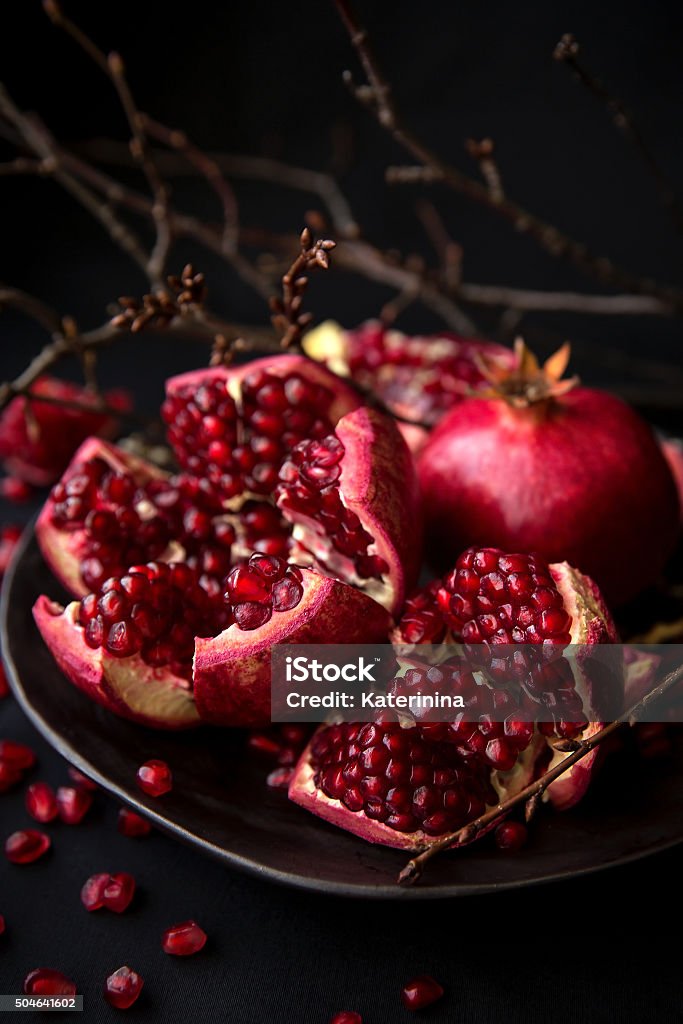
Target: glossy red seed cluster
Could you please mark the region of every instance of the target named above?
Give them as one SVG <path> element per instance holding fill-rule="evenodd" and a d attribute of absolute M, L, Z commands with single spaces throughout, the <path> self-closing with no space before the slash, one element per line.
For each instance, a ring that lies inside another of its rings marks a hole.
<path fill-rule="evenodd" d="M 403 987 L 401 994 L 403 1005 L 408 1009 L 413 1011 L 420 1010 L 433 1004 L 443 996 L 445 990 L 436 980 L 429 976 L 424 975 L 414 978 Z"/>
<path fill-rule="evenodd" d="M 114 657 L 129 657 L 138 653 L 152 668 L 168 665 L 177 676 L 191 679 L 195 637 L 199 635 L 215 635 L 231 622 L 230 610 L 223 600 L 220 586 L 199 576 L 197 570 L 184 563 L 151 563 L 134 566 L 124 576 L 107 579 L 99 590 L 88 595 L 80 602 L 79 623 L 83 627 L 85 643 L 93 649 L 102 647 Z"/>
<path fill-rule="evenodd" d="M 127 1009 L 135 1003 L 139 996 L 144 983 L 142 978 L 128 966 L 123 966 L 106 978 L 104 990 L 104 998 L 112 1006 L 118 1009 Z"/>
<path fill-rule="evenodd" d="M 421 829 L 429 835 L 438 835 L 458 828 L 484 811 L 487 804 L 495 803 L 497 798 L 489 782 L 490 770 L 475 757 L 464 755 L 455 744 L 430 738 L 420 726 L 408 729 L 401 728 L 396 722 L 333 725 L 319 731 L 312 742 L 311 757 L 315 784 L 329 798 L 339 800 L 352 812 L 363 812 L 369 818 L 380 822 L 397 831 L 410 833 Z"/>
<path fill-rule="evenodd" d="M 279 467 L 289 450 L 306 438 L 320 438 L 329 433 L 330 424 L 324 413 L 334 397 L 329 390 L 295 373 L 282 377 L 257 369 L 243 379 L 238 402 L 228 393 L 225 379 L 208 380 L 202 385 L 191 384 L 168 398 L 162 406 L 162 415 L 168 427 L 168 438 L 182 467 L 197 475 L 206 476 L 227 499 L 247 491 L 254 494 L 270 494 L 277 483 Z"/>
<path fill-rule="evenodd" d="M 167 763 L 157 758 L 146 762 L 138 769 L 136 777 L 139 788 L 150 796 L 158 797 L 170 792 L 173 786 L 172 772 Z"/>
<path fill-rule="evenodd" d="M 439 708 L 411 711 L 422 724 L 423 737 L 434 741 L 454 743 L 465 756 L 475 755 L 485 764 L 497 770 L 507 771 L 514 767 L 519 755 L 531 742 L 534 731 L 534 709 L 527 704 L 521 708 L 511 694 L 505 691 L 492 689 L 476 680 L 466 660 L 456 657 L 436 666 L 413 667 L 389 682 L 388 691 L 391 695 L 418 696 L 443 694 L 463 698 L 466 710 L 459 711 L 450 722 L 443 722 L 443 709 Z"/>
<path fill-rule="evenodd" d="M 19 865 L 24 865 L 35 862 L 48 851 L 51 845 L 50 837 L 44 833 L 33 829 L 26 829 L 14 832 L 6 839 L 4 847 L 5 855 L 10 862 Z"/>
<path fill-rule="evenodd" d="M 121 872 L 115 874 L 99 873 L 92 876 L 85 882 L 81 890 L 81 901 L 88 911 L 93 911 L 104 908 L 116 913 L 123 913 L 131 903 L 135 893 L 135 879 L 129 873 Z"/>
<path fill-rule="evenodd" d="M 296 566 L 288 566 L 283 559 L 262 554 L 253 554 L 247 563 L 235 567 L 226 579 L 225 599 L 230 603 L 233 619 L 242 630 L 252 630 L 264 625 L 271 617 L 274 612 L 284 612 L 295 608 L 301 601 L 304 591 L 302 573 Z"/>
<path fill-rule="evenodd" d="M 368 549 L 375 539 L 363 527 L 357 514 L 344 506 L 340 496 L 339 485 L 344 447 L 335 434 L 320 439 L 303 441 L 294 448 L 280 470 L 280 482 L 277 492 L 278 505 L 294 516 L 318 523 L 337 553 L 350 561 L 359 577 L 365 579 L 373 577 L 380 578 L 388 569 L 387 563 L 378 555 L 369 554 Z"/>
<path fill-rule="evenodd" d="M 54 969 L 48 968 L 35 968 L 24 978 L 23 989 L 24 994 L 32 996 L 65 995 L 75 995 L 77 991 L 76 984 L 62 973 Z"/>
<path fill-rule="evenodd" d="M 207 935 L 199 925 L 192 919 L 172 926 L 165 930 L 162 936 L 162 948 L 165 953 L 176 956 L 190 956 L 200 951 L 206 943 Z"/>

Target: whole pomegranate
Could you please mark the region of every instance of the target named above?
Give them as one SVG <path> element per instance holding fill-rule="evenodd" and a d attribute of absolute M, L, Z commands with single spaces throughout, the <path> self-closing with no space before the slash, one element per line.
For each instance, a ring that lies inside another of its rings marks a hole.
<path fill-rule="evenodd" d="M 90 435 L 110 436 L 116 431 L 117 421 L 110 413 L 98 410 L 96 397 L 89 391 L 73 383 L 44 375 L 31 385 L 32 396 L 44 396 L 29 399 L 19 396 L 13 399 L 0 416 L 0 458 L 6 470 L 14 477 L 37 486 L 51 484 L 66 467 L 78 446 Z M 104 397 L 109 405 L 123 413 L 131 408 L 130 396 L 124 391 L 117 390 L 107 393 Z M 78 403 L 81 408 L 69 408 L 64 402 Z"/>
<path fill-rule="evenodd" d="M 66 608 L 41 597 L 33 612 L 44 639 L 67 677 L 94 699 L 127 718 L 166 728 L 185 728 L 205 720 L 215 724 L 261 726 L 270 719 L 270 649 L 274 643 L 369 642 L 384 640 L 409 588 L 414 585 L 421 555 L 413 461 L 392 420 L 363 405 L 355 391 L 325 368 L 302 356 L 284 355 L 233 368 L 204 369 L 169 380 L 162 412 L 181 471 L 172 476 L 105 442 L 91 438 L 82 445 L 40 514 L 35 531 L 47 562 L 76 600 Z"/>
<path fill-rule="evenodd" d="M 624 603 L 657 579 L 679 536 L 679 500 L 671 471 L 650 428 L 631 408 L 609 393 L 576 386 L 576 379 L 562 380 L 570 352 L 566 345 L 541 367 L 520 339 L 516 344 L 517 364 L 513 371 L 489 368 L 490 389 L 460 403 L 439 423 L 418 458 L 427 533 L 434 559 L 446 563 L 468 544 L 494 544 L 509 550 L 538 552 L 551 562 L 565 559 L 594 578 L 612 604 Z"/>

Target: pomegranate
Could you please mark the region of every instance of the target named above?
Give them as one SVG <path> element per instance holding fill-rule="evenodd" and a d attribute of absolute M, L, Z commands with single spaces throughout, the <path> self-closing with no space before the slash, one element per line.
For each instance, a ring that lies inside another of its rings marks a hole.
<path fill-rule="evenodd" d="M 7 859 L 12 863 L 20 865 L 28 864 L 37 860 L 47 852 L 51 845 L 50 837 L 44 833 L 33 829 L 27 829 L 14 832 L 5 841 L 4 849 Z"/>
<path fill-rule="evenodd" d="M 402 1002 L 406 1009 L 413 1010 L 420 1010 L 438 1001 L 444 994 L 444 989 L 436 980 L 429 976 L 419 976 L 408 982 L 401 991 Z"/>
<path fill-rule="evenodd" d="M 173 785 L 172 774 L 168 764 L 161 760 L 151 760 L 141 765 L 136 774 L 137 784 L 141 790 L 151 796 L 156 797 L 162 796 L 171 791 Z"/>
<path fill-rule="evenodd" d="M 102 905 L 107 909 L 119 914 L 124 912 L 130 904 L 134 896 L 136 885 L 133 876 L 128 873 L 122 872 L 110 876 L 104 886 L 102 892 Z"/>
<path fill-rule="evenodd" d="M 502 850 L 512 852 L 516 852 L 524 846 L 528 837 L 528 831 L 526 827 L 523 823 L 514 821 L 504 821 L 495 829 L 494 836 L 497 847 Z"/>
<path fill-rule="evenodd" d="M 482 354 L 496 366 L 509 369 L 515 364 L 511 350 L 491 342 L 463 337 L 447 332 L 433 336 L 408 336 L 377 321 L 368 321 L 354 330 L 345 330 L 332 321 L 327 321 L 305 335 L 304 347 L 309 355 L 325 363 L 342 376 L 349 376 L 367 389 L 377 394 L 386 406 L 403 420 L 432 427 L 469 392 L 485 383 L 480 367 Z M 416 450 L 427 440 L 427 431 L 408 424 L 400 426 L 411 449 Z"/>
<path fill-rule="evenodd" d="M 27 788 L 25 799 L 26 809 L 33 819 L 41 823 L 46 823 L 55 819 L 59 812 L 57 799 L 51 786 L 44 782 L 35 782 Z"/>
<path fill-rule="evenodd" d="M 195 921 L 189 920 L 170 927 L 164 931 L 162 938 L 162 948 L 165 953 L 176 956 L 189 956 L 198 952 L 206 945 L 207 935 Z"/>
<path fill-rule="evenodd" d="M 52 483 L 66 467 L 72 455 L 84 439 L 90 435 L 112 435 L 118 426 L 116 418 L 97 410 L 97 398 L 89 391 L 72 383 L 45 376 L 35 381 L 31 388 L 33 394 L 56 402 L 18 396 L 14 398 L 0 416 L 0 457 L 7 471 L 20 480 L 39 486 Z M 125 391 L 111 391 L 104 396 L 109 405 L 123 413 L 131 408 L 130 396 Z M 76 409 L 64 407 L 57 402 L 75 402 L 87 408 Z"/>
<path fill-rule="evenodd" d="M 290 799 L 322 817 L 370 841 L 407 849 L 421 849 L 444 833 L 455 831 L 506 796 L 514 794 L 563 755 L 552 747 L 554 737 L 590 736 L 602 723 L 589 722 L 584 708 L 594 717 L 603 700 L 587 668 L 586 653 L 591 644 L 608 644 L 617 638 L 614 626 L 596 585 L 565 563 L 550 566 L 537 556 L 512 555 L 492 548 L 466 551 L 445 578 L 428 584 L 410 601 L 393 637 L 401 645 L 462 641 L 464 654 L 456 654 L 437 666 L 422 665 L 403 650 L 400 658 L 410 667 L 389 685 L 389 692 L 428 692 L 454 685 L 468 707 L 451 722 L 395 721 L 383 717 L 370 724 L 322 725 L 299 760 L 289 791 Z M 547 795 L 556 807 L 567 808 L 580 800 L 590 781 L 596 754 L 591 753 L 548 787 Z M 519 676 L 526 702 L 521 709 L 515 703 L 502 722 L 498 713 L 510 696 L 498 686 L 501 674 L 517 670 L 516 657 L 522 645 L 529 645 Z M 609 696 L 618 699 L 623 687 L 619 647 L 614 646 L 614 692 Z M 538 705 L 557 708 L 552 720 L 534 725 Z M 560 656 L 569 642 L 583 645 L 573 664 Z M 550 643 L 555 656 L 537 661 L 537 653 L 546 650 Z M 487 679 L 474 679 L 473 666 Z M 501 666 L 501 650 L 511 661 Z"/>
<path fill-rule="evenodd" d="M 426 526 L 435 560 L 451 560 L 466 544 L 493 543 L 508 550 L 537 551 L 550 562 L 566 559 L 596 580 L 612 604 L 624 603 L 657 579 L 680 534 L 680 507 L 671 471 L 650 428 L 633 410 L 611 394 L 575 386 L 576 380 L 561 380 L 570 354 L 565 346 L 541 367 L 521 341 L 516 347 L 517 363 L 515 370 L 488 369 L 492 388 L 460 403 L 439 423 L 421 454 L 418 467 L 424 500 Z"/>
<path fill-rule="evenodd" d="M 120 834 L 129 837 L 143 837 L 149 835 L 152 830 L 152 824 L 140 815 L 126 808 L 121 808 L 118 813 L 117 828 Z"/>
<path fill-rule="evenodd" d="M 104 993 L 105 1000 L 112 1006 L 118 1009 L 127 1009 L 135 1003 L 139 996 L 144 983 L 142 978 L 128 966 L 123 966 L 106 978 Z"/>
<path fill-rule="evenodd" d="M 26 995 L 35 996 L 64 995 L 74 995 L 78 992 L 75 983 L 68 978 L 63 973 L 51 968 L 36 968 L 29 973 L 24 980 L 23 991 Z"/>
<path fill-rule="evenodd" d="M 93 799 L 93 793 L 82 787 L 63 786 L 58 788 L 56 798 L 60 820 L 66 824 L 75 825 L 80 824 L 92 805 Z"/>

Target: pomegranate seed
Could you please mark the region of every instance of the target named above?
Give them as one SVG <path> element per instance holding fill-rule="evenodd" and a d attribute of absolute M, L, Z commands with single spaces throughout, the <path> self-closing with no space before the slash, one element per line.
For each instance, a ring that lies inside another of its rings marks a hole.
<path fill-rule="evenodd" d="M 526 827 L 523 823 L 514 821 L 507 821 L 500 824 L 496 829 L 494 833 L 495 841 L 499 849 L 511 852 L 516 852 L 524 846 L 527 840 L 528 835 L 528 831 Z"/>
<path fill-rule="evenodd" d="M 6 841 L 4 848 L 7 859 L 12 863 L 21 865 L 34 862 L 44 855 L 51 846 L 51 840 L 45 833 L 31 829 L 15 831 Z"/>
<path fill-rule="evenodd" d="M 119 833 L 128 837 L 141 837 L 149 835 L 152 830 L 152 825 L 148 820 L 134 812 L 126 808 L 122 808 L 119 810 L 117 826 Z"/>
<path fill-rule="evenodd" d="M 341 1011 L 333 1016 L 328 1024 L 363 1024 L 361 1015 L 352 1011 Z"/>
<path fill-rule="evenodd" d="M 278 756 L 281 750 L 281 745 L 277 740 L 266 733 L 257 732 L 253 732 L 249 735 L 248 744 L 250 748 L 258 752 L 274 758 Z"/>
<path fill-rule="evenodd" d="M 132 875 L 124 872 L 109 876 L 109 880 L 104 887 L 102 894 L 103 907 L 116 913 L 123 913 L 131 903 L 135 892 L 135 881 Z"/>
<path fill-rule="evenodd" d="M 11 740 L 0 740 L 0 760 L 6 762 L 19 770 L 24 771 L 34 766 L 36 762 L 36 755 L 28 746 Z"/>
<path fill-rule="evenodd" d="M 93 797 L 91 792 L 80 787 L 59 787 L 56 796 L 60 820 L 66 824 L 73 825 L 80 824 L 92 805 Z"/>
<path fill-rule="evenodd" d="M 161 760 L 150 760 L 142 765 L 137 771 L 137 781 L 139 788 L 150 796 L 159 797 L 169 792 L 172 788 L 172 773 L 167 763 Z"/>
<path fill-rule="evenodd" d="M 4 760 L 0 760 L 0 793 L 4 793 L 19 783 L 23 777 L 22 771 Z"/>
<path fill-rule="evenodd" d="M 286 789 L 288 788 L 294 773 L 293 767 L 282 767 L 271 771 L 267 777 L 267 784 L 270 788 L 279 789 Z"/>
<path fill-rule="evenodd" d="M 138 998 L 144 983 L 142 978 L 128 966 L 122 966 L 105 980 L 104 999 L 112 1006 L 119 1009 L 128 1009 Z"/>
<path fill-rule="evenodd" d="M 200 951 L 206 943 L 207 935 L 199 925 L 192 919 L 169 927 L 162 935 L 162 948 L 165 953 L 177 956 L 188 956 Z"/>
<path fill-rule="evenodd" d="M 6 698 L 10 694 L 10 690 L 5 673 L 4 667 L 0 662 L 0 699 Z"/>
<path fill-rule="evenodd" d="M 92 875 L 82 887 L 80 895 L 81 901 L 88 911 L 93 911 L 101 908 L 104 904 L 104 891 L 110 881 L 110 875 L 106 873 Z"/>
<path fill-rule="evenodd" d="M 75 995 L 77 991 L 75 983 L 59 971 L 49 968 L 36 968 L 27 975 L 23 983 L 23 992 L 28 995 L 35 996 L 60 995 Z"/>
<path fill-rule="evenodd" d="M 5 932 L 6 928 L 6 924 L 4 916 L 0 913 L 0 935 L 1 935 Z"/>
<path fill-rule="evenodd" d="M 36 782 L 27 788 L 25 800 L 26 809 L 32 818 L 41 823 L 46 823 L 54 820 L 58 813 L 58 805 L 53 788 L 44 782 Z"/>
<path fill-rule="evenodd" d="M 68 769 L 69 776 L 75 785 L 91 792 L 95 792 L 99 788 L 97 784 L 77 769 L 71 766 Z"/>
<path fill-rule="evenodd" d="M 444 993 L 442 986 L 430 976 L 419 976 L 407 983 L 402 990 L 401 995 L 404 1006 L 410 1010 L 419 1010 L 432 1004 L 441 998 Z"/>
<path fill-rule="evenodd" d="M 12 502 L 21 503 L 28 501 L 32 496 L 33 492 L 31 487 L 24 481 L 15 477 L 9 476 L 0 480 L 0 497 Z"/>

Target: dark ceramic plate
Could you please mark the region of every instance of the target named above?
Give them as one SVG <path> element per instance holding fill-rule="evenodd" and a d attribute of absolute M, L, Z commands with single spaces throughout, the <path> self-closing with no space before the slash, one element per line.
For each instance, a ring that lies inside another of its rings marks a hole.
<path fill-rule="evenodd" d="M 30 610 L 40 592 L 62 600 L 63 596 L 41 558 L 32 530 L 27 531 L 5 583 L 2 610 L 2 646 L 11 686 L 29 718 L 53 747 L 112 794 L 148 816 L 156 825 L 231 866 L 287 885 L 348 896 L 411 899 L 464 895 L 516 887 L 572 876 L 623 863 L 672 846 L 683 839 L 683 743 L 670 761 L 638 766 L 626 758 L 612 758 L 582 805 L 568 813 L 544 815 L 535 826 L 529 846 L 514 856 L 502 856 L 487 839 L 472 848 L 436 858 L 418 886 L 401 890 L 394 882 L 407 854 L 368 844 L 325 823 L 288 802 L 284 792 L 269 790 L 264 782 L 269 767 L 246 752 L 243 734 L 206 728 L 183 734 L 158 733 L 119 719 L 88 700 L 61 675 L 35 628 Z M 136 766 L 154 756 L 170 763 L 175 779 L 174 791 L 157 801 L 142 794 L 135 785 Z"/>

